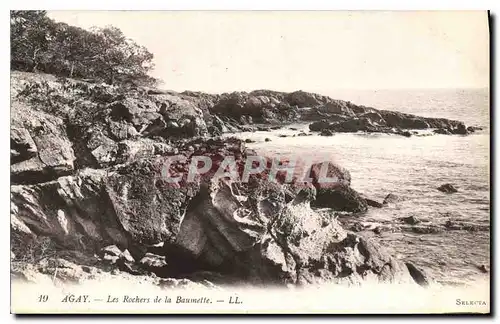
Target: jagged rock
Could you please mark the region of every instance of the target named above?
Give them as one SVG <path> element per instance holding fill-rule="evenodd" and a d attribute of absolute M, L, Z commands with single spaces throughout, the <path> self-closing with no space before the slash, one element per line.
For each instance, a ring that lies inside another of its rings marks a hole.
<path fill-rule="evenodd" d="M 452 185 L 450 184 L 444 184 L 440 186 L 437 189 L 442 192 L 447 193 L 455 193 L 459 191 Z"/>
<path fill-rule="evenodd" d="M 75 176 L 60 177 L 56 180 L 34 185 L 11 185 L 11 218 L 16 219 L 29 226 L 29 230 L 34 234 L 50 237 L 64 247 L 72 249 L 91 249 L 97 244 L 101 247 L 107 243 L 112 243 L 127 246 L 128 242 L 127 234 L 122 230 L 122 226 L 118 223 L 112 206 L 103 191 L 106 171 L 86 169 Z"/>
<path fill-rule="evenodd" d="M 402 198 L 394 194 L 390 193 L 384 198 L 383 205 L 394 204 L 394 203 L 402 201 Z"/>
<path fill-rule="evenodd" d="M 190 198 L 196 194 L 197 183 L 190 183 L 181 188 L 165 181 L 162 177 L 164 163 L 162 158 L 138 160 L 121 168 L 106 178 L 105 189 L 118 221 L 133 241 L 141 242 L 143 244 L 154 244 L 175 239 L 183 213 Z"/>
<path fill-rule="evenodd" d="M 407 267 L 411 276 L 415 281 L 417 283 L 422 286 L 428 286 L 431 282 L 431 280 L 427 274 L 422 270 L 417 267 L 411 262 L 404 262 Z"/>
<path fill-rule="evenodd" d="M 15 100 L 11 105 L 11 124 L 12 129 L 11 133 L 12 153 L 11 176 L 13 183 L 32 183 L 51 180 L 63 175 L 73 172 L 75 158 L 71 143 L 67 138 L 65 126 L 62 119 L 40 111 L 32 109 L 26 105 Z"/>
<path fill-rule="evenodd" d="M 29 132 L 24 128 L 18 128 L 12 125 L 10 139 L 11 137 L 11 163 L 16 163 L 21 161 L 30 159 L 36 156 L 38 151 L 36 145 L 31 136 Z"/>

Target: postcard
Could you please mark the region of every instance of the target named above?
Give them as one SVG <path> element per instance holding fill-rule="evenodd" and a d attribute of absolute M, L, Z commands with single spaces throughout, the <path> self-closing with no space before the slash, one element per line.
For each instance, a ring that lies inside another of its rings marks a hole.
<path fill-rule="evenodd" d="M 10 13 L 11 50 L 10 119 L 11 313 L 20 314 L 490 314 L 490 67 L 489 12 L 481 11 L 16 11 Z"/>

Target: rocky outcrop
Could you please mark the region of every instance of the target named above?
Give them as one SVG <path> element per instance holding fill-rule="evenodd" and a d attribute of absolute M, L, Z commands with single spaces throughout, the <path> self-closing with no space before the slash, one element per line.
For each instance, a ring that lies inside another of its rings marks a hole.
<path fill-rule="evenodd" d="M 408 267 L 392 257 L 372 240 L 347 232 L 333 216 L 310 207 L 325 207 L 346 212 L 364 212 L 367 207 L 366 200 L 350 187 L 349 171 L 329 162 L 325 172 L 334 182 L 323 182 L 321 165 L 312 165 L 310 172 L 312 182 L 304 184 L 297 177 L 290 183 L 284 183 L 282 175 L 270 178 L 271 159 L 264 157 L 265 167 L 261 173 L 252 174 L 247 182 L 234 180 L 230 174 L 217 177 L 225 157 L 234 157 L 236 175 L 241 178 L 246 157 L 256 154 L 235 138 L 207 137 L 230 130 L 252 129 L 252 123 L 278 123 L 300 119 L 300 111 L 316 104 L 320 114 L 343 114 L 351 117 L 374 113 L 371 109 L 304 92 L 288 94 L 263 90 L 247 93 L 212 95 L 190 92 L 125 92 L 120 88 L 69 81 L 26 81 L 20 84 L 13 82 L 11 143 L 12 147 L 11 222 L 13 262 L 28 264 L 26 268 L 13 271 L 13 275 L 29 280 L 30 276 L 51 276 L 61 267 L 60 280 L 75 281 L 86 280 L 108 271 L 149 277 L 160 276 L 174 285 L 183 278 L 229 278 L 231 282 L 258 284 L 295 285 L 328 282 L 359 284 L 368 281 L 397 283 L 414 281 Z M 210 159 L 212 166 L 202 174 L 188 179 L 191 161 L 200 155 Z M 179 181 L 170 181 L 166 176 L 179 176 Z M 49 243 L 40 245 L 46 238 Z"/>
<path fill-rule="evenodd" d="M 339 113 L 325 114 L 321 114 L 321 120 L 313 123 L 309 126 L 311 131 L 325 132 L 328 131 L 333 133 L 338 132 L 346 133 L 363 132 L 374 133 L 372 132 L 395 134 L 409 137 L 413 134 L 407 130 L 434 129 L 434 132 L 440 134 L 456 134 L 465 135 L 469 133 L 466 126 L 462 122 L 438 118 L 426 118 L 413 115 L 390 111 L 377 110 L 372 108 L 366 108 L 364 109 L 353 109 Z"/>

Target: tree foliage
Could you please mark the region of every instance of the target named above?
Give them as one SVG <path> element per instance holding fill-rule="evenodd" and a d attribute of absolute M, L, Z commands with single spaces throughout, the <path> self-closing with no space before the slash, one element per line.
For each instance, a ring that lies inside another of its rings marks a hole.
<path fill-rule="evenodd" d="M 88 30 L 55 21 L 47 17 L 46 11 L 11 11 L 11 68 L 15 70 L 50 73 L 60 76 L 94 80 L 114 84 L 145 85 L 153 85 L 157 80 L 147 74 L 153 69 L 153 54 L 124 35 L 120 29 L 110 26 Z"/>

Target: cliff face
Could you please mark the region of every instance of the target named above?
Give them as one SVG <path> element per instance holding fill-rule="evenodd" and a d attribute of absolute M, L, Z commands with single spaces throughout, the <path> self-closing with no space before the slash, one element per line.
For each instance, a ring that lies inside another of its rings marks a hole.
<path fill-rule="evenodd" d="M 397 115 L 399 125 L 415 126 L 400 122 L 412 117 L 352 105 L 323 96 L 300 92 L 288 94 L 264 90 L 218 95 L 131 90 L 70 80 L 58 80 L 53 77 L 14 73 L 12 77 L 11 102 L 11 227 L 14 264 L 29 262 L 29 267 L 13 269 L 13 274 L 26 280 L 36 280 L 27 270 L 52 275 L 56 268 L 52 263 L 65 263 L 65 269 L 79 269 L 71 280 L 88 279 L 81 267 L 93 267 L 91 273 L 113 269 L 139 275 L 154 273 L 163 278 L 188 278 L 194 281 L 208 280 L 222 284 L 231 282 L 269 285 L 300 284 L 327 282 L 362 283 L 372 279 L 378 282 L 413 282 L 420 270 L 409 271 L 405 264 L 393 258 L 374 242 L 344 230 L 332 214 L 311 209 L 310 203 L 342 211 L 362 212 L 367 210 L 366 201 L 350 187 L 350 175 L 348 171 L 330 163 L 327 173 L 340 179 L 338 184 L 324 188 L 318 181 L 319 166 L 312 166 L 313 181 L 309 184 L 270 182 L 264 177 L 269 174 L 268 165 L 260 175 L 252 175 L 246 183 L 219 179 L 213 175 L 225 156 L 232 156 L 240 166 L 247 157 L 256 155 L 239 140 L 217 138 L 222 132 L 253 128 L 252 123 L 278 123 L 316 118 L 309 111 L 322 111 L 322 115 L 358 117 L 362 114 L 379 114 L 387 122 Z M 191 159 L 200 155 L 209 157 L 214 164 L 210 171 L 189 181 L 184 178 L 177 184 L 168 183 L 161 174 L 167 157 L 181 156 L 186 159 L 173 165 L 177 173 L 186 175 Z M 35 247 L 47 238 L 53 254 L 39 253 Z M 424 119 L 429 126 L 435 125 L 430 119 Z M 442 121 L 454 126 L 454 121 Z M 28 253 L 36 254 L 27 260 Z"/>

